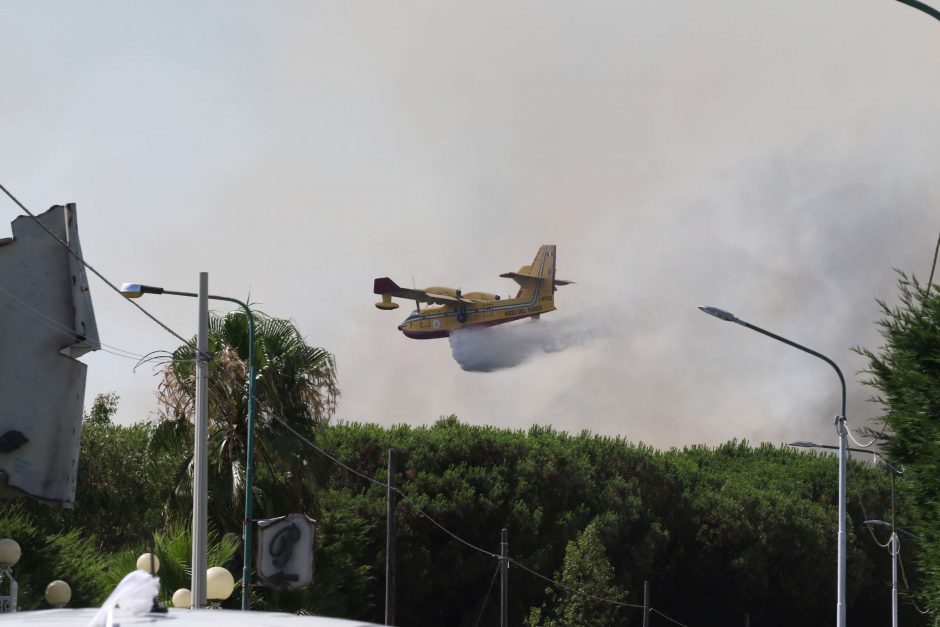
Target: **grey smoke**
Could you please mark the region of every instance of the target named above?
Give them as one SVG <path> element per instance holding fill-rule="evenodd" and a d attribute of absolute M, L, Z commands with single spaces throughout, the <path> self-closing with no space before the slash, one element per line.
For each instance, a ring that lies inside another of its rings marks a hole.
<path fill-rule="evenodd" d="M 475 372 L 490 372 L 517 366 L 537 356 L 563 351 L 572 347 L 583 346 L 610 333 L 610 325 L 596 313 L 588 313 L 567 318 L 532 319 L 490 327 L 472 327 L 452 332 L 449 338 L 453 357 L 463 370 Z"/>

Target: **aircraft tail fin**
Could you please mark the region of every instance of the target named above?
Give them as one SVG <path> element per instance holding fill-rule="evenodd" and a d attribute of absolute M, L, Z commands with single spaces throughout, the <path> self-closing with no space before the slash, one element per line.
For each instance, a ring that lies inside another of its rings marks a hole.
<path fill-rule="evenodd" d="M 548 295 L 553 302 L 553 294 L 558 285 L 569 285 L 572 281 L 559 280 L 555 279 L 556 251 L 556 245 L 543 245 L 539 249 L 532 263 L 521 268 L 516 272 L 502 273 L 501 277 L 513 279 L 521 286 L 516 298 L 524 298 L 528 296 L 534 296 L 536 292 L 540 292 L 543 296 Z"/>

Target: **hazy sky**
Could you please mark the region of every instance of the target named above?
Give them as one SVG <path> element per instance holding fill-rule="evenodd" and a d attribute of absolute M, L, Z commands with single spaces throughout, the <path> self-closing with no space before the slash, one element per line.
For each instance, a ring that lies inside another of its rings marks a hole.
<path fill-rule="evenodd" d="M 892 0 L 597 2 L 20 2 L 1 5 L 0 180 L 34 211 L 76 201 L 86 259 L 116 283 L 139 282 L 195 292 L 199 271 L 209 272 L 210 292 L 250 300 L 268 314 L 292 318 L 311 343 L 335 352 L 342 395 L 336 420 L 424 424 L 451 413 L 470 423 L 525 429 L 536 422 L 572 432 L 584 429 L 666 447 L 739 438 L 777 443 L 799 438 L 835 442 L 832 418 L 838 409 L 839 383 L 827 364 L 752 332 L 705 316 L 695 307 L 710 303 L 824 353 L 840 364 L 849 381 L 849 421 L 856 428 L 878 412 L 855 373 L 865 365 L 851 347 L 878 345 L 876 299 L 895 300 L 895 267 L 927 277 L 940 224 L 940 22 Z M 446 340 L 410 341 L 395 329 L 411 306 L 390 313 L 373 308 L 372 278 L 388 275 L 403 285 L 442 285 L 507 294 L 516 286 L 498 275 L 530 262 L 540 244 L 558 244 L 558 276 L 578 282 L 555 295 L 559 311 L 543 318 L 545 334 L 563 333 L 566 349 L 539 355 L 514 368 L 485 373 L 461 371 Z M 86 405 L 100 392 L 114 391 L 123 398 L 118 419 L 127 423 L 157 412 L 152 369 L 100 351 L 83 359 L 89 366 Z M 102 342 L 140 354 L 176 347 L 177 341 L 92 276 L 92 293 Z M 153 295 L 139 302 L 187 338 L 196 332 L 196 300 Z M 0 198 L 0 237 L 21 211 Z"/>

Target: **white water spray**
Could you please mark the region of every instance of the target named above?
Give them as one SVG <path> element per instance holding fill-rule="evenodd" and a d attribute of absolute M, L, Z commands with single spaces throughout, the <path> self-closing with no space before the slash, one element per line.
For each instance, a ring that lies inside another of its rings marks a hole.
<path fill-rule="evenodd" d="M 598 316 L 582 314 L 576 317 L 549 320 L 541 319 L 510 323 L 491 327 L 472 327 L 451 332 L 449 339 L 453 357 L 464 371 L 489 372 L 514 367 L 536 356 L 563 351 L 569 348 L 583 345 L 608 334 L 609 325 Z"/>

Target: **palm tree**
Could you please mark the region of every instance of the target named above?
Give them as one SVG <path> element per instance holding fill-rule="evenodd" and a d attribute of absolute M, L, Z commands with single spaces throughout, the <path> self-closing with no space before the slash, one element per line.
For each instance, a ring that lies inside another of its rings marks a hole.
<path fill-rule="evenodd" d="M 324 466 L 297 434 L 311 441 L 316 439 L 318 429 L 329 422 L 339 394 L 334 357 L 324 349 L 308 345 L 292 321 L 253 311 L 255 324 L 255 469 L 254 492 L 258 514 L 279 515 L 294 511 L 312 511 L 316 504 L 313 480 L 324 477 Z M 209 350 L 213 357 L 210 363 L 208 387 L 211 515 L 223 531 L 240 529 L 244 490 L 247 431 L 248 379 L 248 321 L 244 312 L 236 311 L 223 316 L 210 315 Z M 171 360 L 164 366 L 158 396 L 162 409 L 159 423 L 154 432 L 154 444 L 167 450 L 191 442 L 195 409 L 195 343 L 195 339 L 173 351 Z M 186 453 L 178 476 L 177 491 L 191 490 L 191 453 Z"/>

